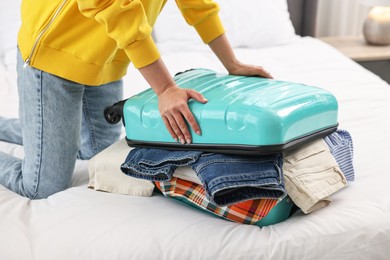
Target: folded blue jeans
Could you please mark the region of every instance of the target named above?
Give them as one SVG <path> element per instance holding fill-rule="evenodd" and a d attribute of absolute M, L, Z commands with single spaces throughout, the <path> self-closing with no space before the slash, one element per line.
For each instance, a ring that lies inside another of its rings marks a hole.
<path fill-rule="evenodd" d="M 127 175 L 137 178 L 153 181 L 167 181 L 171 179 L 175 170 L 180 166 L 186 166 L 192 164 L 199 158 L 202 153 L 201 151 L 170 151 L 162 149 L 138 148 L 134 148 L 129 153 L 125 161 L 121 166 L 121 170 Z"/>
<path fill-rule="evenodd" d="M 246 200 L 264 198 L 282 199 L 286 194 L 282 170 L 282 156 L 279 154 L 263 156 L 249 156 L 206 153 L 195 151 L 171 151 L 159 149 L 135 148 L 130 153 L 121 167 L 122 172 L 130 176 L 155 181 L 163 181 L 170 180 L 174 172 L 177 167 L 191 165 L 201 181 L 206 191 L 206 195 L 208 199 L 219 206 L 224 206 Z"/>
<path fill-rule="evenodd" d="M 203 154 L 196 162 L 191 165 L 202 182 L 209 200 L 220 206 L 228 205 L 247 200 L 264 198 L 275 199 L 280 199 L 285 197 L 286 193 L 284 186 L 284 181 L 282 171 L 282 164 L 283 160 L 281 155 L 277 154 L 272 155 L 252 156 L 217 154 Z"/>

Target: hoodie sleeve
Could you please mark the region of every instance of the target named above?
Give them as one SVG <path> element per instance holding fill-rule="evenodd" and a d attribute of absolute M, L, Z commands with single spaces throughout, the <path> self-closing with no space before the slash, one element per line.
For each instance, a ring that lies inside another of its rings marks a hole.
<path fill-rule="evenodd" d="M 95 19 L 96 21 L 105 26 L 108 36 L 115 40 L 119 49 L 124 49 L 129 58 L 136 68 L 141 68 L 152 63 L 160 58 L 160 54 L 151 36 L 152 29 L 148 22 L 143 5 L 140 0 L 77 0 L 80 12 L 87 17 Z"/>
<path fill-rule="evenodd" d="M 202 39 L 204 43 L 208 44 L 210 42 L 225 32 L 222 24 L 218 14 L 219 10 L 219 5 L 211 0 L 175 0 L 183 16 L 188 24 L 194 27 Z"/>

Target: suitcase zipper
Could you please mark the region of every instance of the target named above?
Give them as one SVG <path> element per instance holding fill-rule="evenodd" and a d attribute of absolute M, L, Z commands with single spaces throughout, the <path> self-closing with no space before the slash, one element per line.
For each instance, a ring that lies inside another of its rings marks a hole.
<path fill-rule="evenodd" d="M 57 9 L 53 16 L 49 22 L 41 31 L 38 35 L 33 45 L 32 49 L 23 66 L 23 69 L 30 65 L 32 57 L 40 40 L 45 32 L 47 32 L 47 31 L 58 16 L 60 12 L 63 8 L 65 4 L 68 0 L 63 0 L 61 4 Z"/>

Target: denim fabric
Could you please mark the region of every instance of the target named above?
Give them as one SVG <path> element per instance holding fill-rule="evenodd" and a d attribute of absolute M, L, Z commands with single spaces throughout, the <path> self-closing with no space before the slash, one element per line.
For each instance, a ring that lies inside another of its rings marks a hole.
<path fill-rule="evenodd" d="M 352 138 L 349 132 L 345 130 L 337 130 L 337 131 L 325 137 L 324 139 L 329 148 L 331 153 L 337 162 L 347 181 L 354 181 L 355 177 L 353 163 L 353 145 Z"/>
<path fill-rule="evenodd" d="M 284 181 L 282 171 L 282 165 L 283 161 L 282 156 L 278 154 L 263 156 L 247 156 L 237 155 L 215 154 L 203 154 L 192 166 L 195 171 L 202 182 L 209 200 L 220 206 L 228 205 L 247 200 L 264 198 L 275 199 L 280 199 L 286 196 L 286 192 L 284 186 Z"/>
<path fill-rule="evenodd" d="M 18 52 L 18 62 L 17 66 L 19 98 L 19 120 L 0 117 L 0 140 L 21 144 L 23 145 L 26 157 L 22 160 L 4 153 L 0 152 L 0 184 L 21 195 L 33 199 L 45 198 L 54 193 L 65 189 L 69 187 L 75 164 L 76 158 L 88 159 L 113 143 L 118 140 L 121 132 L 121 125 L 112 126 L 105 121 L 103 114 L 104 108 L 122 99 L 122 81 L 117 81 L 97 87 L 83 85 L 63 79 L 28 66 L 24 70 L 22 67 L 24 62 Z"/>
<path fill-rule="evenodd" d="M 19 119 L 8 119 L 4 117 L 0 116 L 0 140 L 3 141 L 20 145 L 24 144 L 23 143 L 22 132 Z"/>
<path fill-rule="evenodd" d="M 241 201 L 259 198 L 282 198 L 286 195 L 282 171 L 282 159 L 281 155 L 260 156 L 245 156 L 205 153 L 197 151 L 171 151 L 158 149 L 134 148 L 129 154 L 121 168 L 124 173 L 130 176 L 155 181 L 165 181 L 170 180 L 174 172 L 177 167 L 190 165 L 195 171 L 205 187 L 207 198 L 214 203 L 220 206 L 231 204 Z"/>
<path fill-rule="evenodd" d="M 202 152 L 198 151 L 171 151 L 160 149 L 137 148 L 130 150 L 125 162 L 121 166 L 121 170 L 126 174 L 133 177 L 154 181 L 167 181 L 171 179 L 174 172 L 179 166 L 186 166 L 192 164 L 198 159 Z"/>

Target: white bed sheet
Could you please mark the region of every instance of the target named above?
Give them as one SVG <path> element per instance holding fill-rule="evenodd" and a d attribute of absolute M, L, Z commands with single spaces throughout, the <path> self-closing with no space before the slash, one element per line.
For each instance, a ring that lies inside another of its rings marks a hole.
<path fill-rule="evenodd" d="M 353 137 L 355 149 L 355 181 L 332 197 L 333 202 L 327 207 L 308 215 L 298 213 L 282 223 L 262 228 L 234 223 L 217 218 L 158 195 L 151 197 L 127 196 L 94 191 L 87 188 L 88 179 L 87 162 L 78 161 L 71 188 L 43 200 L 31 201 L 15 194 L 0 186 L 0 259 L 333 259 L 387 259 L 390 255 L 390 172 L 387 164 L 390 153 L 390 86 L 373 74 L 367 71 L 324 43 L 312 38 L 301 38 L 288 45 L 261 49 L 237 49 L 236 54 L 243 61 L 264 66 L 278 79 L 300 82 L 326 88 L 335 94 L 339 102 L 339 118 L 340 128 L 348 130 Z M 223 71 L 222 67 L 208 50 L 202 49 L 192 53 L 187 51 L 177 52 L 179 46 L 172 48 L 160 46 L 165 60 L 172 74 L 189 68 L 202 67 Z M 17 115 L 17 110 L 15 90 L 1 86 L 0 115 Z M 131 69 L 125 80 L 127 97 L 148 87 L 136 70 Z M 22 157 L 23 153 L 21 147 L 0 142 L 0 149 Z"/>

